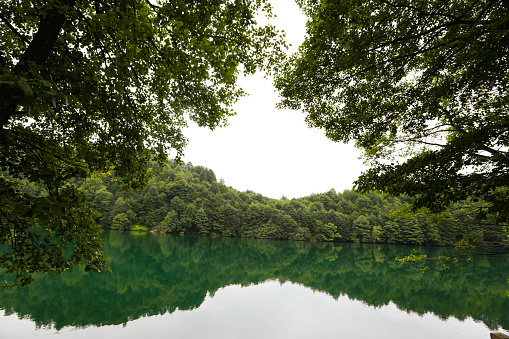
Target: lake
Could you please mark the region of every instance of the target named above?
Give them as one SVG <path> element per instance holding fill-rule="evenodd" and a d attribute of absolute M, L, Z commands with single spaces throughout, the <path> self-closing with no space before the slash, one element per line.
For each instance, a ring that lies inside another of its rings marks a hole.
<path fill-rule="evenodd" d="M 435 256 L 451 253 L 452 249 L 362 244 L 300 242 L 162 235 L 140 235 L 107 230 L 103 235 L 107 241 L 103 250 L 110 259 L 111 272 L 89 273 L 80 270 L 55 276 L 37 275 L 36 282 L 24 288 L 0 292 L 0 339 L 27 338 L 52 336 L 57 339 L 82 338 L 285 338 L 488 338 L 491 331 L 509 332 L 509 299 L 505 295 L 509 273 L 509 257 L 479 258 L 470 263 L 444 271 L 433 268 L 422 274 L 416 266 L 400 264 L 394 260 L 413 251 Z"/>

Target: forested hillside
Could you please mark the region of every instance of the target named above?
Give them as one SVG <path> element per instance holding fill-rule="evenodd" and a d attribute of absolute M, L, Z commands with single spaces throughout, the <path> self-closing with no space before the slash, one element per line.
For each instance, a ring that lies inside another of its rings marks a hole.
<path fill-rule="evenodd" d="M 488 221 L 475 220 L 464 207 L 466 203 L 457 203 L 444 214 L 433 217 L 422 215 L 397 221 L 387 215 L 392 211 L 398 210 L 412 201 L 406 197 L 385 197 L 375 192 L 361 195 L 349 190 L 339 193 L 332 189 L 328 192 L 297 199 L 271 199 L 251 191 L 240 192 L 217 181 L 214 171 L 201 166 L 194 166 L 190 163 L 181 165 L 171 161 L 168 166 L 161 168 L 153 161 L 150 165 L 153 177 L 146 187 L 139 191 L 123 192 L 111 174 L 86 179 L 76 182 L 88 197 L 89 204 L 102 215 L 96 221 L 104 228 L 127 230 L 146 230 L 182 234 L 187 233 L 233 237 L 299 240 L 428 245 L 454 245 L 469 233 L 488 241 L 498 241 L 499 236 Z"/>

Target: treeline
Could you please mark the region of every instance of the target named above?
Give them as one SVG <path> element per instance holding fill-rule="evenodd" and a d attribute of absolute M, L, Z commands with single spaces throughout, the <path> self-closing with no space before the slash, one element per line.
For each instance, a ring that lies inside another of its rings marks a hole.
<path fill-rule="evenodd" d="M 102 227 L 121 230 L 148 230 L 168 233 L 210 235 L 233 237 L 314 241 L 335 241 L 373 243 L 430 245 L 454 245 L 468 233 L 485 241 L 498 241 L 500 236 L 489 222 L 481 222 L 470 216 L 460 204 L 456 204 L 446 213 L 435 219 L 422 216 L 397 221 L 387 215 L 412 201 L 406 197 L 385 197 L 375 192 L 361 195 L 349 190 L 339 194 L 333 189 L 328 192 L 297 199 L 271 199 L 251 191 L 240 192 L 217 181 L 214 171 L 204 167 L 172 162 L 161 168 L 153 161 L 149 166 L 155 175 L 145 188 L 139 191 L 124 192 L 111 175 L 90 178 L 76 182 L 86 194 L 90 205 L 102 215 L 96 220 Z"/>

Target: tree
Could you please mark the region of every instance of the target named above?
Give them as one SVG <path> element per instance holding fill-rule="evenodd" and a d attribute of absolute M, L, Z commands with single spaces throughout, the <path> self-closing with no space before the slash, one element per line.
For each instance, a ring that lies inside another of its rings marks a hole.
<path fill-rule="evenodd" d="M 120 213 L 122 214 L 117 214 L 113 219 L 111 228 L 113 229 L 120 230 L 126 230 L 130 229 L 130 226 L 131 222 L 128 217 L 125 213 Z"/>
<path fill-rule="evenodd" d="M 372 231 L 370 223 L 368 219 L 363 215 L 361 215 L 353 221 L 354 231 L 356 234 L 356 238 L 360 240 L 360 242 L 371 242 L 371 233 Z"/>
<path fill-rule="evenodd" d="M 318 240 L 321 241 L 333 241 L 335 237 L 336 238 L 340 238 L 341 237 L 337 232 L 337 226 L 332 223 L 323 223 L 319 221 L 317 223 L 318 225 L 316 231 L 316 235 Z"/>
<path fill-rule="evenodd" d="M 87 197 L 88 202 L 97 212 L 101 213 L 99 224 L 103 224 L 105 219 L 107 218 L 107 214 L 111 209 L 114 202 L 114 198 L 113 194 L 109 192 L 104 184 L 101 180 L 97 178 L 93 179 L 88 177 L 85 182 L 80 186 L 81 191 L 83 191 Z"/>
<path fill-rule="evenodd" d="M 30 282 L 32 272 L 60 272 L 80 263 L 97 270 L 105 266 L 104 256 L 100 251 L 99 231 L 81 193 L 67 183 L 72 178 L 83 178 L 91 173 L 111 170 L 125 189 L 142 187 L 148 180 L 147 164 L 150 159 L 162 164 L 172 149 L 179 158 L 186 143 L 182 130 L 188 117 L 200 125 L 213 129 L 224 124 L 234 112 L 228 107 L 245 93 L 235 85 L 240 72 L 251 74 L 258 70 L 269 71 L 282 55 L 283 41 L 273 26 L 257 27 L 254 14 L 262 12 L 271 17 L 270 7 L 266 0 L 211 0 L 199 2 L 184 0 L 119 0 L 113 1 L 95 0 L 0 1 L 0 170 L 9 174 L 0 176 L 0 243 L 9 245 L 0 258 L 0 266 L 17 273 L 13 281 L 16 286 Z M 35 197 L 19 190 L 21 179 L 37 183 L 45 192 Z M 70 256 L 65 255 L 65 248 L 73 243 L 75 248 Z M 54 241 L 54 248 L 46 244 Z"/>
<path fill-rule="evenodd" d="M 210 225 L 209 220 L 206 213 L 203 208 L 199 208 L 194 215 L 194 223 L 197 230 L 200 235 L 207 235 L 210 231 Z"/>
<path fill-rule="evenodd" d="M 179 225 L 178 213 L 172 210 L 166 215 L 162 223 L 161 229 L 163 232 L 167 232 L 171 233 L 180 232 Z"/>
<path fill-rule="evenodd" d="M 472 197 L 484 201 L 477 210 L 478 218 L 490 215 L 497 223 L 509 222 L 509 113 L 509 57 L 509 1 L 466 1 L 377 0 L 365 1 L 298 0 L 299 5 L 309 17 L 306 40 L 282 69 L 275 83 L 283 98 L 281 106 L 305 111 L 310 126 L 322 128 L 331 140 L 346 142 L 354 140 L 372 166 L 357 179 L 356 188 L 360 191 L 380 190 L 395 196 L 403 194 L 413 197 L 414 210 L 423 207 L 439 213 L 452 203 Z"/>

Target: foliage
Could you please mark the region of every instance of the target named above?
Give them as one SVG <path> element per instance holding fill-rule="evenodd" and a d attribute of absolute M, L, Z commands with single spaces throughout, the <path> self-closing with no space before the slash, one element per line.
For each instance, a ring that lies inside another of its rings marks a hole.
<path fill-rule="evenodd" d="M 97 271 L 104 268 L 105 260 L 103 253 L 98 250 L 103 242 L 97 235 L 102 231 L 93 219 L 99 215 L 87 206 L 85 194 L 77 190 L 75 186 L 69 185 L 54 188 L 59 193 L 32 194 L 23 192 L 18 182 L 0 176 L 1 191 L 7 194 L 0 194 L 0 204 L 4 207 L 1 212 L 0 244 L 11 244 L 1 248 L 0 261 L 8 273 L 15 273 L 14 280 L 2 282 L 2 288 L 25 285 L 33 281 L 32 274 L 36 272 L 58 273 L 68 270 L 72 270 L 75 265 L 84 265 L 87 271 L 92 270 Z"/>
<path fill-rule="evenodd" d="M 251 191 L 239 192 L 219 182 L 211 182 L 209 178 L 215 178 L 214 171 L 200 166 L 171 162 L 162 168 L 155 162 L 148 162 L 154 176 L 144 189 L 125 193 L 118 186 L 114 174 L 104 176 L 95 183 L 94 190 L 90 190 L 90 179 L 83 181 L 80 189 L 86 192 L 90 205 L 97 210 L 105 211 L 97 220 L 105 228 L 128 230 L 134 225 L 143 225 L 155 232 L 180 234 L 221 235 L 219 236 L 267 239 L 287 239 L 303 241 L 323 241 L 452 246 L 460 242 L 465 234 L 471 234 L 473 239 L 485 242 L 500 242 L 505 236 L 491 220 L 479 222 L 461 209 L 452 208 L 444 212 L 441 218 L 433 216 L 408 214 L 410 200 L 406 197 L 384 197 L 375 191 L 364 195 L 347 190 L 342 193 L 331 191 L 298 199 L 270 199 Z M 104 191 L 111 192 L 114 202 L 98 198 Z M 462 250 L 470 250 L 465 241 Z"/>
<path fill-rule="evenodd" d="M 135 225 L 130 229 L 133 231 L 144 231 L 144 232 L 148 231 L 148 228 L 145 226 L 139 225 Z"/>
<path fill-rule="evenodd" d="M 283 97 L 281 106 L 305 111 L 310 126 L 324 129 L 326 136 L 335 141 L 355 141 L 372 167 L 360 176 L 355 185 L 362 193 L 375 189 L 394 195 L 414 196 L 413 209 L 424 207 L 433 212 L 442 212 L 453 203 L 472 198 L 482 200 L 484 204 L 476 206 L 477 217 L 483 218 L 489 213 L 497 223 L 507 223 L 509 219 L 508 171 L 509 167 L 509 76 L 509 1 L 466 1 L 376 0 L 364 1 L 298 0 L 299 5 L 309 17 L 306 40 L 283 68 L 275 83 Z"/>
<path fill-rule="evenodd" d="M 146 1 L 59 0 L 0 1 L 0 169 L 5 175 L 0 178 L 0 242 L 9 246 L 0 259 L 0 267 L 19 272 L 14 284 L 23 285 L 30 281 L 30 274 L 35 271 L 58 272 L 69 268 L 78 263 L 103 268 L 104 262 L 91 212 L 75 189 L 68 186 L 70 178 L 85 178 L 92 173 L 113 171 L 123 189 L 140 188 L 148 182 L 147 163 L 151 158 L 163 163 L 171 150 L 180 156 L 186 143 L 182 130 L 188 118 L 211 129 L 225 124 L 226 118 L 234 113 L 229 107 L 245 93 L 235 85 L 240 72 L 247 74 L 260 70 L 269 70 L 281 57 L 284 44 L 273 26 L 257 26 L 254 15 L 261 12 L 271 17 L 270 7 L 266 0 L 212 0 L 204 2 L 181 0 Z M 98 201 L 93 202 L 104 216 L 113 203 L 113 192 L 93 192 Z M 27 181 L 45 192 L 37 195 L 22 192 L 22 181 Z M 73 243 L 76 247 L 71 259 L 62 259 L 61 252 Z M 131 227 L 117 218 L 117 228 Z M 131 218 L 134 211 L 127 209 L 123 218 Z M 47 235 L 37 239 L 35 228 Z M 115 208 L 124 208 L 121 202 L 115 201 Z"/>
<path fill-rule="evenodd" d="M 129 225 L 130 224 L 129 219 L 125 213 L 121 213 L 116 215 L 115 215 L 114 219 L 113 217 L 111 228 L 113 229 L 122 230 L 126 230 L 130 228 Z"/>

